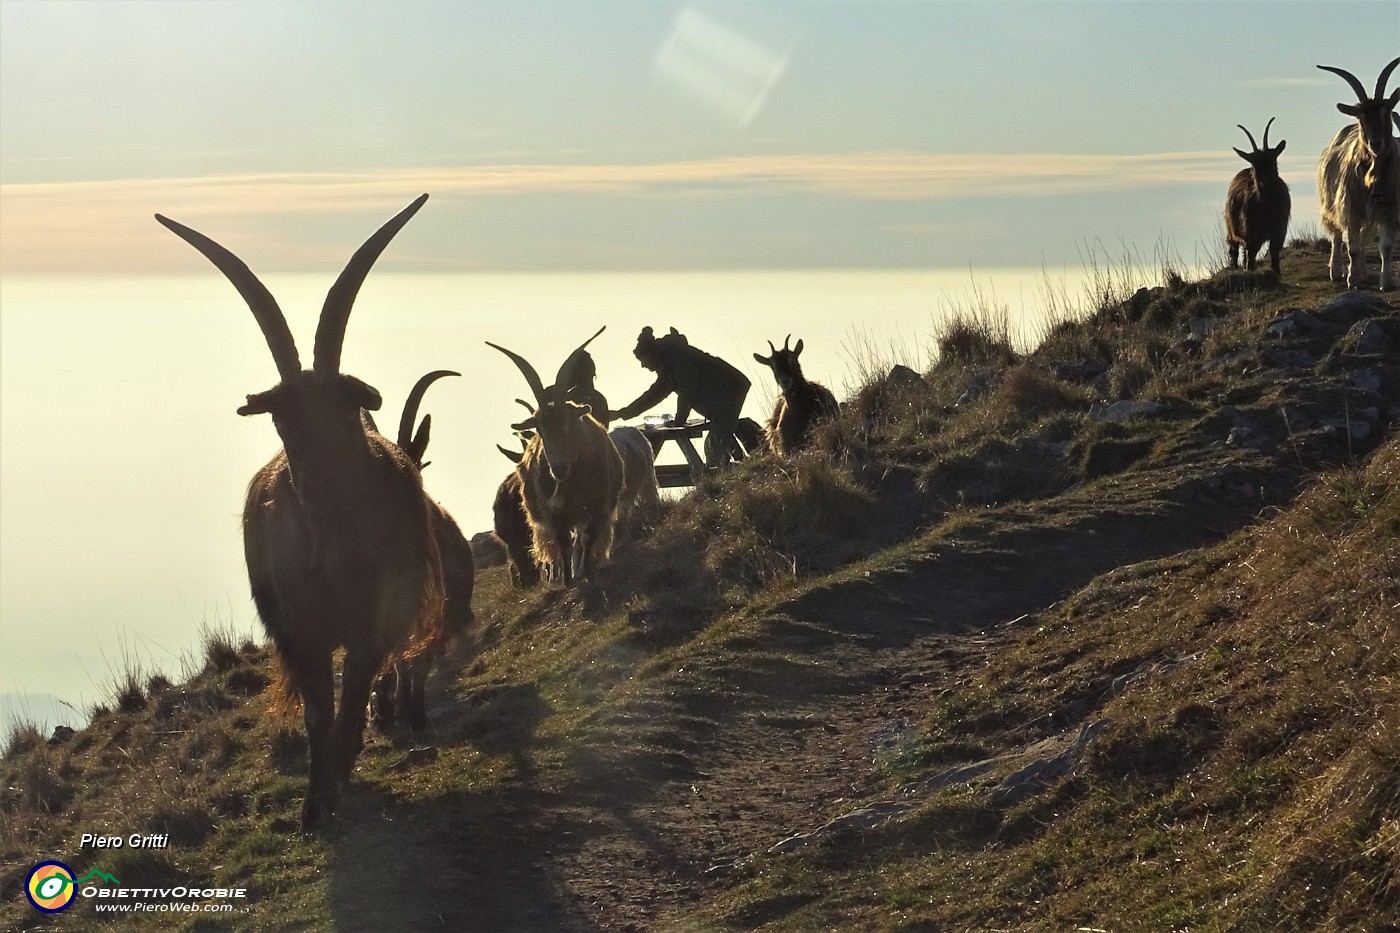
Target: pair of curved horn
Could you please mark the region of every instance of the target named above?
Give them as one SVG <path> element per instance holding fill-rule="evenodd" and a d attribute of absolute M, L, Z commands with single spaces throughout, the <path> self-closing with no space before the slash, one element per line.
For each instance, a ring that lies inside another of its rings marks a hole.
<path fill-rule="evenodd" d="M 339 372 L 341 352 L 347 323 L 357 294 L 371 268 L 391 240 L 428 199 L 429 194 L 423 194 L 384 225 L 356 251 L 329 291 L 321 312 L 314 343 L 314 369 L 318 374 L 331 375 Z M 271 294 L 244 262 L 213 240 L 157 213 L 157 220 L 208 258 L 230 281 L 245 300 L 260 326 L 281 376 L 287 378 L 301 370 L 298 351 L 284 315 Z"/>
<path fill-rule="evenodd" d="M 486 341 L 487 345 L 501 352 L 513 361 L 524 376 L 531 389 L 538 407 L 549 403 L 550 398 L 537 372 L 531 364 L 520 355 L 499 345 Z M 560 371 L 561 375 L 565 372 L 565 368 L 581 354 L 589 344 L 607 328 L 604 326 L 577 348 L 566 360 Z M 561 391 L 567 390 L 570 386 L 559 387 L 556 382 L 555 388 Z M 521 400 L 516 400 L 529 409 L 529 405 Z"/>
<path fill-rule="evenodd" d="M 1346 80 L 1356 94 L 1360 103 L 1365 104 L 1380 100 L 1384 97 L 1386 84 L 1392 72 L 1400 63 L 1400 58 L 1395 58 L 1381 72 L 1377 80 L 1374 95 L 1368 97 L 1366 90 L 1360 81 L 1356 77 L 1346 70 L 1332 66 L 1318 65 L 1317 68 L 1335 73 Z"/>
<path fill-rule="evenodd" d="M 1254 138 L 1248 129 L 1242 125 L 1237 124 L 1237 127 L 1241 129 L 1249 139 L 1253 151 L 1256 152 L 1262 151 L 1256 143 Z M 1271 125 L 1275 118 L 1271 117 L 1267 124 L 1263 134 L 1263 150 L 1269 150 L 1268 136 Z"/>

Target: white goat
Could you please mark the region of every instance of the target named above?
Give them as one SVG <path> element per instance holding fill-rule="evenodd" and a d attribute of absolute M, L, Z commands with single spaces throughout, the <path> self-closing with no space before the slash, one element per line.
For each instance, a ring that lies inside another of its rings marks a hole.
<path fill-rule="evenodd" d="M 1385 86 L 1390 75 L 1400 62 L 1398 57 L 1382 69 L 1371 97 L 1357 78 L 1345 70 L 1330 66 L 1316 66 L 1345 78 L 1359 99 L 1357 104 L 1337 103 L 1337 109 L 1357 120 L 1337 133 L 1322 154 L 1318 166 L 1318 189 L 1322 224 L 1332 238 L 1329 274 L 1333 281 L 1342 281 L 1341 261 L 1344 236 L 1349 260 L 1345 282 L 1349 288 L 1361 288 L 1366 278 L 1365 244 L 1373 228 L 1379 233 L 1380 272 L 1379 286 L 1382 291 L 1392 287 L 1392 250 L 1400 223 L 1400 143 L 1392 137 L 1390 127 L 1400 95 L 1400 87 L 1385 97 Z"/>

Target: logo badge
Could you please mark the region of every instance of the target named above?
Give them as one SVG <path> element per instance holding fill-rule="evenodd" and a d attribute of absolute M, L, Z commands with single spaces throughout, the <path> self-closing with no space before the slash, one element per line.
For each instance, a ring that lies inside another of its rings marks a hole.
<path fill-rule="evenodd" d="M 58 913 L 70 906 L 76 895 L 76 887 L 74 873 L 67 865 L 56 861 L 46 861 L 35 866 L 28 875 L 25 889 L 27 898 L 35 908 L 45 913 Z"/>

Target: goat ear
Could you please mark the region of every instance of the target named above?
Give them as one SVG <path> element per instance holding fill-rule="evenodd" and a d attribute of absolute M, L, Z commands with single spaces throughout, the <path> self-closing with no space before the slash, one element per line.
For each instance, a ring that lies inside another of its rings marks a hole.
<path fill-rule="evenodd" d="M 1243 159 L 1247 161 L 1251 161 L 1249 152 L 1248 154 L 1238 148 L 1231 148 Z"/>
<path fill-rule="evenodd" d="M 771 366 L 772 360 L 757 353 L 754 353 L 753 356 L 756 361 L 766 366 Z"/>
<path fill-rule="evenodd" d="M 276 388 L 259 393 L 247 395 L 245 404 L 237 409 L 237 414 L 244 416 L 271 413 L 274 406 Z"/>
<path fill-rule="evenodd" d="M 426 467 L 427 463 L 422 461 L 430 439 L 431 415 L 425 415 L 409 445 L 407 452 L 413 461 L 418 464 L 420 471 Z"/>
<path fill-rule="evenodd" d="M 1280 141 L 1277 146 L 1272 149 L 1273 156 L 1278 156 L 1284 149 L 1286 145 L 1286 140 L 1284 141 Z"/>
<path fill-rule="evenodd" d="M 803 340 L 800 338 L 794 346 L 792 351 L 794 356 L 801 355 L 803 348 Z"/>
<path fill-rule="evenodd" d="M 498 444 L 497 449 L 505 456 L 513 462 L 519 464 L 524 453 L 512 451 Z"/>
<path fill-rule="evenodd" d="M 371 411 L 378 410 L 382 404 L 382 399 L 378 391 L 366 383 L 352 376 L 342 375 L 340 384 L 343 397 L 356 407 Z"/>
<path fill-rule="evenodd" d="M 1344 114 L 1354 117 L 1359 117 L 1361 113 L 1361 108 L 1355 105 L 1344 103 L 1337 103 L 1337 109 Z"/>
<path fill-rule="evenodd" d="M 535 429 L 537 424 L 535 416 L 531 416 L 523 421 L 511 424 L 512 429 L 517 432 L 531 430 Z"/>

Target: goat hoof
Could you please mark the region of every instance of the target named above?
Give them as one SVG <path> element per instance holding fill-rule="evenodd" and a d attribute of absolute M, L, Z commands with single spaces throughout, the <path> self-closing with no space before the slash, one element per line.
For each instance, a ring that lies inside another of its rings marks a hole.
<path fill-rule="evenodd" d="M 320 820 L 320 808 L 309 795 L 303 802 L 300 820 L 300 832 L 304 834 L 313 832 Z"/>

